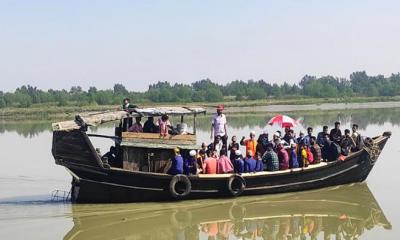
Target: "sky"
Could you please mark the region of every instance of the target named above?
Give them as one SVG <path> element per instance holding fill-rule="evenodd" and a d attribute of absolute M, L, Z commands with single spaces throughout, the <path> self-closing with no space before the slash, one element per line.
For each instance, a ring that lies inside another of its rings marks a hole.
<path fill-rule="evenodd" d="M 44 0 L 29 1 L 17 0 L 0 0 L 0 90 L 11 91 L 20 86 L 29 84 L 42 89 L 69 89 L 73 86 L 81 86 L 85 89 L 93 85 L 100 89 L 110 89 L 116 83 L 122 83 L 131 91 L 145 91 L 149 84 L 164 81 L 175 83 L 190 83 L 207 78 L 222 84 L 235 80 L 262 79 L 271 83 L 297 83 L 306 74 L 318 76 L 329 75 L 347 78 L 352 72 L 364 70 L 370 75 L 398 73 L 400 69 L 400 1 L 342 0 L 322 0 L 238 1 L 232 0 L 170 1 L 129 1 L 115 0 L 111 1 L 77 0 L 60 1 Z"/>

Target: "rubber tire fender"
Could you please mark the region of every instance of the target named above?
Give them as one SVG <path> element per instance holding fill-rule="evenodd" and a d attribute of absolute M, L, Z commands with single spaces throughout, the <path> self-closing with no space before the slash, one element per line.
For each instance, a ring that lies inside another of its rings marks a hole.
<path fill-rule="evenodd" d="M 186 197 L 190 194 L 191 190 L 191 182 L 187 176 L 185 175 L 179 174 L 174 176 L 173 176 L 169 184 L 169 188 L 168 189 L 170 194 L 173 198 L 178 200 L 182 199 Z M 178 192 L 176 188 L 177 184 L 182 184 L 179 189 L 180 191 Z"/>
<path fill-rule="evenodd" d="M 242 193 L 246 187 L 246 182 L 244 178 L 240 175 L 238 174 L 234 174 L 230 176 L 227 182 L 227 193 L 231 196 L 236 197 L 242 194 Z M 239 188 L 234 187 L 237 185 Z"/>

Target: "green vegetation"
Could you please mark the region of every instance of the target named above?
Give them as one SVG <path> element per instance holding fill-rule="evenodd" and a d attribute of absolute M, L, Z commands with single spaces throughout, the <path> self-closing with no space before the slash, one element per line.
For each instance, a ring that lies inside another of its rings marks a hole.
<path fill-rule="evenodd" d="M 99 90 L 95 87 L 91 87 L 86 91 L 77 85 L 68 90 L 52 90 L 44 91 L 28 85 L 18 88 L 13 92 L 0 92 L 0 108 L 8 108 L 19 107 L 26 108 L 34 106 L 72 106 L 77 107 L 90 106 L 94 109 L 98 106 L 115 105 L 120 104 L 123 97 L 129 97 L 134 104 L 169 103 L 229 102 L 235 102 L 246 100 L 254 102 L 260 101 L 266 104 L 272 100 L 276 103 L 290 104 L 309 103 L 311 98 L 320 98 L 320 102 L 331 99 L 337 99 L 333 102 L 349 102 L 355 99 L 362 99 L 366 97 L 374 97 L 386 100 L 400 95 L 400 73 L 394 74 L 387 78 L 382 75 L 374 76 L 368 76 L 365 71 L 352 73 L 349 79 L 330 76 L 317 77 L 305 75 L 298 84 L 291 84 L 285 83 L 280 85 L 268 83 L 263 80 L 255 81 L 251 80 L 245 81 L 236 80 L 224 85 L 217 84 L 208 79 L 198 81 L 190 85 L 184 84 L 176 84 L 172 85 L 168 82 L 160 82 L 150 85 L 146 92 L 135 92 L 129 91 L 121 84 L 115 84 L 113 89 Z"/>

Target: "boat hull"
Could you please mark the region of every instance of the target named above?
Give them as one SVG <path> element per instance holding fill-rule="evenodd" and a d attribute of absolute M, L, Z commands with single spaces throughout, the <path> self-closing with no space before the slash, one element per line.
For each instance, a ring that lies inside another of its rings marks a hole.
<path fill-rule="evenodd" d="M 96 158 L 92 157 L 86 165 L 80 157 L 78 162 L 74 160 L 74 154 L 69 153 L 66 157 L 59 153 L 53 143 L 53 152 L 57 163 L 66 167 L 73 177 L 71 192 L 72 201 L 79 203 L 110 203 L 156 201 L 168 201 L 177 199 L 170 191 L 170 186 L 173 176 L 162 174 L 142 172 L 135 172 L 112 168 L 104 168 Z M 371 159 L 370 154 L 365 149 L 351 155 L 346 160 L 322 164 L 318 167 L 314 167 L 270 173 L 247 173 L 240 176 L 246 183 L 240 195 L 249 195 L 268 194 L 308 190 L 364 181 L 370 173 L 377 159 Z M 233 176 L 229 174 L 217 175 L 200 175 L 188 177 L 191 187 L 188 194 L 178 199 L 220 198 L 233 196 L 228 190 L 229 179 Z M 72 142 L 77 138 L 84 138 L 88 149 L 93 149 L 85 133 L 78 131 L 68 139 Z M 377 147 L 382 151 L 390 135 L 384 135 L 374 140 Z M 81 140 L 81 147 L 84 147 Z"/>

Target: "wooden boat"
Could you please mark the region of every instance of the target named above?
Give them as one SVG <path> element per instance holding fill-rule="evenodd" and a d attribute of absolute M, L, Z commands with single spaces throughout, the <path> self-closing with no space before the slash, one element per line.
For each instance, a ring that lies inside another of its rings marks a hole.
<path fill-rule="evenodd" d="M 150 201 L 163 201 L 204 198 L 235 197 L 241 195 L 250 195 L 280 193 L 306 190 L 364 181 L 372 169 L 391 134 L 386 132 L 379 136 L 372 138 L 364 148 L 357 152 L 352 153 L 343 161 L 323 162 L 303 168 L 272 172 L 264 172 L 237 174 L 218 174 L 178 175 L 172 176 L 165 173 L 167 169 L 175 147 L 181 148 L 183 152 L 198 148 L 196 141 L 196 115 L 206 113 L 203 108 L 161 107 L 155 108 L 138 109 L 130 113 L 122 111 L 76 116 L 74 121 L 59 122 L 53 124 L 53 142 L 52 151 L 56 164 L 64 166 L 72 175 L 71 198 L 73 202 L 82 203 L 98 203 Z M 126 132 L 127 127 L 134 117 L 153 116 L 160 116 L 164 114 L 181 117 L 181 122 L 184 122 L 184 116 L 193 115 L 193 134 L 171 135 L 167 137 L 160 137 L 158 133 L 136 133 Z M 122 162 L 119 167 L 111 166 L 96 151 L 89 137 L 106 137 L 115 140 L 116 154 Z M 106 122 L 120 120 L 120 125 L 116 129 L 116 136 L 104 136 L 87 133 L 88 127 Z"/>
<path fill-rule="evenodd" d="M 183 203 L 156 203 L 105 205 L 72 205 L 72 217 L 74 225 L 70 231 L 65 235 L 64 239 L 176 239 L 176 236 L 183 236 L 179 239 L 199 239 L 199 235 L 203 236 L 212 235 L 211 229 L 218 229 L 218 239 L 228 239 L 222 236 L 230 235 L 229 239 L 250 237 L 250 233 L 257 232 L 257 236 L 266 239 L 308 239 L 310 235 L 316 238 L 333 234 L 344 239 L 358 239 L 365 233 L 379 227 L 386 229 L 393 228 L 365 183 L 361 183 L 327 188 L 297 193 L 280 194 L 265 196 L 242 197 L 234 200 L 226 199 L 195 201 L 187 201 Z M 277 238 L 270 237 L 275 234 L 279 234 Z"/>

